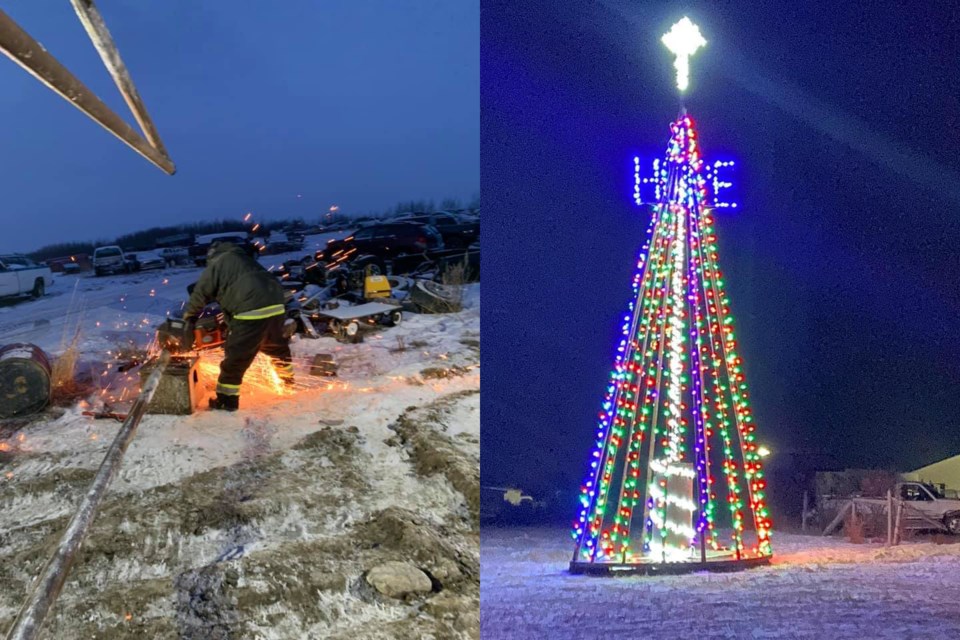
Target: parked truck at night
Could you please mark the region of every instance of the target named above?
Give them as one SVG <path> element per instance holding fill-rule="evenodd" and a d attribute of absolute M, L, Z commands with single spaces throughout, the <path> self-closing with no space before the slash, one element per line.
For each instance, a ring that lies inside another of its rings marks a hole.
<path fill-rule="evenodd" d="M 36 298 L 43 296 L 48 288 L 53 282 L 51 270 L 48 266 L 38 264 L 25 256 L 17 254 L 0 255 L 0 298 L 30 295 Z"/>

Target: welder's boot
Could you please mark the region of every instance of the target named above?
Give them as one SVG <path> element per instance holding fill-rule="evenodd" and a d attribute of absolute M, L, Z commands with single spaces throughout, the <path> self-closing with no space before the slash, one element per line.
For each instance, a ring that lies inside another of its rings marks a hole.
<path fill-rule="evenodd" d="M 216 398 L 209 398 L 209 409 L 231 411 L 237 411 L 239 408 L 239 395 L 229 395 L 217 393 Z"/>

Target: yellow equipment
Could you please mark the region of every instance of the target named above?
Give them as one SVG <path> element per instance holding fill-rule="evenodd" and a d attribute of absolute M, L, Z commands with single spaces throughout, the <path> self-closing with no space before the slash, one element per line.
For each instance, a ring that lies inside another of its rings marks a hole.
<path fill-rule="evenodd" d="M 369 299 L 387 298 L 391 296 L 391 288 L 387 277 L 383 275 L 367 275 L 364 280 L 364 285 L 363 298 Z"/>

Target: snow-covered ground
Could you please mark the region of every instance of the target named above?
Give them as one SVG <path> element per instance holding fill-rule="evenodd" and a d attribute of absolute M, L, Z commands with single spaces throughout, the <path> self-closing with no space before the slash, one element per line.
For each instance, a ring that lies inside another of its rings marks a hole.
<path fill-rule="evenodd" d="M 572 576 L 566 572 L 573 549 L 568 530 L 555 528 L 483 528 L 481 550 L 482 638 L 534 638 L 571 639 L 627 638 L 664 639 L 688 638 L 919 639 L 960 637 L 960 544 L 913 542 L 890 548 L 876 544 L 853 544 L 837 538 L 775 533 L 773 565 L 732 574 L 699 573 L 679 576 L 635 577 Z"/>
<path fill-rule="evenodd" d="M 113 341 L 114 345 L 126 335 L 142 340 L 150 334 L 144 327 L 165 317 L 166 313 L 180 308 L 187 296 L 186 287 L 199 277 L 201 269 L 193 267 L 177 267 L 125 275 L 94 277 L 91 272 L 73 275 L 54 274 L 54 282 L 43 299 L 27 303 L 8 300 L 0 301 L 0 338 L 5 344 L 15 340 L 34 343 L 54 353 L 63 348 L 64 340 L 70 338 L 78 325 L 83 329 L 82 336 L 87 341 L 101 340 L 96 344 L 86 344 L 85 350 L 94 354 L 97 347 Z M 307 236 L 302 251 L 260 257 L 260 263 L 267 268 L 277 268 L 285 261 L 311 255 L 331 239 L 344 237 L 352 231 L 345 231 Z"/>
<path fill-rule="evenodd" d="M 48 637 L 477 638 L 479 621 L 479 285 L 468 285 L 461 313 L 436 315 L 405 314 L 402 325 L 369 334 L 362 344 L 342 344 L 329 337 L 293 342 L 297 385 L 289 391 L 264 383 L 245 388 L 238 414 L 204 411 L 188 416 L 146 415 L 45 629 Z M 82 410 L 101 407 L 97 401 L 51 409 L 31 420 L 0 423 L 0 631 L 7 627 L 93 475 L 120 424 L 86 416 Z M 60 276 L 44 299 L 0 306 L 0 344 L 32 341 L 56 357 L 77 334 L 81 360 L 103 374 L 104 397 L 136 394 L 137 372 L 117 374 L 112 355 L 148 343 L 167 312 L 178 308 L 200 269 L 177 268 L 115 277 Z M 428 573 L 432 591 L 398 601 L 375 592 L 363 578 L 367 571 L 387 561 L 403 561 Z M 332 353 L 340 368 L 336 378 L 310 377 L 308 364 L 316 353 Z M 209 353 L 200 365 L 207 391 L 215 384 L 218 356 Z M 310 252 L 310 247 L 293 255 L 263 256 L 265 267 Z"/>

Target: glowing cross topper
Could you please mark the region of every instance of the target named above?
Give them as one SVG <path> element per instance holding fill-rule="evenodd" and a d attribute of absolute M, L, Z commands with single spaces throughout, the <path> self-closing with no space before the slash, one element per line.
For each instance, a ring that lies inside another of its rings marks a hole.
<path fill-rule="evenodd" d="M 706 41 L 701 34 L 698 27 L 688 17 L 684 17 L 674 24 L 669 32 L 663 35 L 662 42 L 676 57 L 674 64 L 677 74 L 677 86 L 681 92 L 687 89 L 689 77 L 689 59 L 697 50 L 705 45 Z"/>

